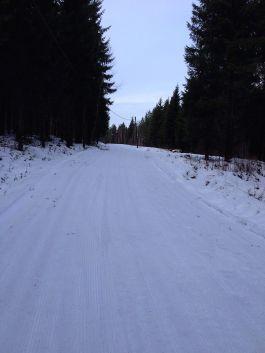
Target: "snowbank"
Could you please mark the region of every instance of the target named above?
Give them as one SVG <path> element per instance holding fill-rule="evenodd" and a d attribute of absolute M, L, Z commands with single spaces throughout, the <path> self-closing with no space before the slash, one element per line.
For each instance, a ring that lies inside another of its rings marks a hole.
<path fill-rule="evenodd" d="M 0 198 L 8 194 L 16 192 L 16 187 L 26 182 L 29 177 L 40 177 L 43 173 L 69 156 L 82 150 L 82 145 L 76 145 L 72 148 L 68 148 L 58 138 L 52 138 L 51 142 L 47 143 L 46 148 L 42 148 L 40 143 L 37 139 L 33 139 L 31 145 L 26 146 L 23 152 L 19 151 L 15 149 L 15 142 L 13 137 L 0 137 Z"/>
<path fill-rule="evenodd" d="M 261 162 L 253 162 L 241 160 L 234 160 L 228 164 L 218 157 L 212 157 L 207 165 L 202 155 L 184 154 L 176 152 L 171 152 L 159 149 L 149 148 L 142 148 L 141 151 L 145 154 L 146 158 L 151 159 L 155 165 L 171 179 L 178 182 L 180 186 L 185 188 L 196 194 L 204 202 L 218 211 L 232 217 L 236 217 L 240 222 L 253 231 L 265 237 L 265 163 Z"/>
<path fill-rule="evenodd" d="M 265 164 L 261 162 L 252 162 L 235 160 L 226 165 L 219 157 L 213 157 L 207 165 L 202 155 L 185 154 L 152 148 L 140 148 L 138 153 L 144 153 L 146 159 L 155 165 L 157 170 L 165 174 L 170 179 L 176 183 L 176 187 L 180 186 L 194 194 L 204 203 L 222 213 L 235 218 L 251 230 L 265 237 Z M 32 145 L 27 146 L 23 152 L 16 151 L 13 137 L 1 137 L 0 142 L 0 198 L 7 196 L 12 199 L 12 194 L 15 201 L 20 191 L 32 187 L 32 181 L 38 180 L 44 173 L 61 163 L 70 156 L 83 150 L 82 145 L 76 145 L 72 148 L 68 148 L 58 139 L 54 138 L 47 145 L 45 149 L 41 148 L 39 140 L 34 139 Z M 105 145 L 100 145 L 100 149 L 107 149 Z"/>

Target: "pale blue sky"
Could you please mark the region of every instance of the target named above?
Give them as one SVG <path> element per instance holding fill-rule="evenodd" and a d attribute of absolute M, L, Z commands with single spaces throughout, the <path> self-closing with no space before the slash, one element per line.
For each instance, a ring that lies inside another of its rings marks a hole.
<path fill-rule="evenodd" d="M 189 34 L 186 22 L 190 20 L 193 0 L 104 0 L 103 5 L 105 10 L 103 21 L 104 25 L 110 25 L 111 29 L 108 34 L 111 41 L 112 52 L 115 58 L 113 72 L 118 91 L 113 95 L 114 104 L 111 109 L 127 119 L 135 115 L 139 120 L 158 101 L 160 97 L 164 99 L 170 96 L 177 84 L 181 85 L 185 82 L 186 68 L 183 55 L 185 46 L 189 43 Z M 123 121 L 112 114 L 111 123 L 119 124 Z"/>

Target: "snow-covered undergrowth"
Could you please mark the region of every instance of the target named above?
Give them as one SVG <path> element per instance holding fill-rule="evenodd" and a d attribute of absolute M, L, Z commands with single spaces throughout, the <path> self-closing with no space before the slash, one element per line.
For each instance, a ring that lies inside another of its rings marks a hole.
<path fill-rule="evenodd" d="M 82 145 L 76 145 L 71 148 L 67 148 L 66 145 L 56 138 L 52 138 L 50 142 L 47 143 L 45 148 L 42 148 L 40 143 L 41 142 L 33 138 L 30 145 L 26 145 L 23 152 L 17 150 L 15 140 L 11 135 L 7 137 L 0 137 L 0 197 L 14 190 L 17 185 L 22 183 L 27 180 L 27 177 L 34 176 L 38 177 L 58 163 L 58 162 L 77 152 L 82 150 Z"/>
<path fill-rule="evenodd" d="M 265 237 L 265 163 L 235 159 L 229 163 L 225 163 L 220 157 L 212 157 L 207 164 L 202 155 L 185 154 L 181 153 L 149 148 L 142 148 L 147 158 L 151 158 L 157 167 L 173 180 L 177 181 L 184 187 L 197 195 L 204 202 L 218 211 L 232 217 L 236 217 L 241 223 Z"/>
<path fill-rule="evenodd" d="M 152 163 L 158 171 L 163 173 L 178 186 L 182 187 L 197 195 L 200 200 L 222 213 L 235 218 L 251 230 L 265 236 L 265 163 L 240 160 L 235 160 L 228 164 L 218 157 L 212 157 L 210 161 L 206 163 L 203 156 L 173 152 L 152 148 L 140 148 L 139 152 L 144 153 L 146 159 Z M 68 148 L 58 139 L 54 138 L 47 144 L 46 148 L 42 148 L 38 140 L 33 139 L 32 144 L 26 146 L 23 152 L 16 150 L 13 137 L 0 137 L 0 198 L 16 199 L 18 193 L 31 187 L 43 175 L 71 156 L 83 150 L 82 145 L 76 145 L 72 148 Z"/>

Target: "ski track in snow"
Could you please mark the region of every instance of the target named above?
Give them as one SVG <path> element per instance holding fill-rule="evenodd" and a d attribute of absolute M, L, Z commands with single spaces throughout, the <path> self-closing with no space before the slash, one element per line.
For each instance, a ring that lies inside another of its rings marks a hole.
<path fill-rule="evenodd" d="M 68 157 L 43 174 L 29 177 L 31 188 L 21 183 L 17 199 L 0 196 L 0 209 L 0 352 L 7 353 L 223 353 L 265 353 L 265 240 L 232 216 L 219 212 L 166 173 L 161 165 L 157 165 L 144 149 L 122 146 L 111 146 L 109 151 L 91 149 Z"/>

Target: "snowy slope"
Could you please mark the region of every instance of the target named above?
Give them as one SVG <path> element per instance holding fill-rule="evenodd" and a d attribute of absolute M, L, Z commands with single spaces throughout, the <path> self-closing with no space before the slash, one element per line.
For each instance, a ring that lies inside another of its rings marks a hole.
<path fill-rule="evenodd" d="M 250 162 L 251 174 L 238 170 L 242 164 L 250 163 L 248 161 L 236 160 L 226 166 L 216 157 L 206 165 L 203 156 L 198 155 L 175 153 L 158 149 L 142 148 L 147 158 L 151 158 L 155 166 L 166 174 L 170 178 L 180 183 L 207 204 L 222 213 L 225 213 L 228 217 L 232 216 L 251 230 L 265 236 L 265 163 L 259 162 Z"/>
<path fill-rule="evenodd" d="M 196 178 L 188 177 L 194 168 L 182 156 L 159 150 L 124 146 L 109 146 L 108 150 L 90 149 L 66 155 L 60 152 L 50 154 L 50 161 L 37 157 L 30 164 L 26 177 L 15 181 L 10 177 L 26 167 L 21 157 L 9 159 L 8 152 L 1 161 L 0 175 L 11 175 L 0 193 L 0 352 L 7 353 L 185 353 L 263 353 L 265 348 L 265 231 L 263 220 L 256 211 L 264 214 L 264 203 L 248 195 L 249 181 L 239 181 L 229 174 L 219 175 L 217 171 L 198 170 Z M 209 174 L 216 174 L 206 186 Z M 9 161 L 10 173 L 4 159 Z M 48 152 L 38 150 L 35 154 Z"/>
<path fill-rule="evenodd" d="M 70 156 L 83 150 L 80 145 L 76 145 L 72 148 L 67 148 L 60 140 L 55 138 L 49 143 L 47 145 L 45 149 L 41 148 L 39 140 L 33 140 L 33 144 L 26 146 L 23 152 L 16 150 L 14 138 L 11 136 L 9 137 L 0 137 L 0 200 L 0 212 L 1 210 L 1 206 L 5 207 L 6 203 L 2 203 L 6 199 L 7 203 L 17 199 L 19 193 L 24 193 L 31 190 L 29 189 L 35 186 L 31 184 L 31 179 L 34 179 L 33 183 L 38 179 L 54 168 L 58 168 L 58 163 L 62 162 Z"/>

